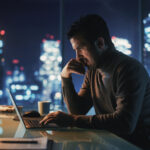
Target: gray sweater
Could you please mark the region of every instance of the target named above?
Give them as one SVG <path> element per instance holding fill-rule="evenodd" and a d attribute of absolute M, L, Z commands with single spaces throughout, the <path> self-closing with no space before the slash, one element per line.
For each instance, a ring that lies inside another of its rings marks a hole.
<path fill-rule="evenodd" d="M 95 67 L 88 69 L 85 75 L 83 84 L 79 92 L 76 92 L 71 78 L 62 78 L 62 85 L 64 100 L 67 106 L 69 113 L 77 115 L 76 117 L 74 125 L 81 128 L 104 129 L 112 131 L 116 133 L 130 135 L 134 134 L 138 132 L 138 135 L 143 134 L 150 134 L 146 131 L 150 131 L 150 79 L 145 69 L 141 63 L 134 59 L 119 52 L 115 50 L 105 50 L 99 59 L 99 63 Z M 94 106 L 96 114 L 92 116 L 87 116 L 85 115 L 92 106 Z"/>

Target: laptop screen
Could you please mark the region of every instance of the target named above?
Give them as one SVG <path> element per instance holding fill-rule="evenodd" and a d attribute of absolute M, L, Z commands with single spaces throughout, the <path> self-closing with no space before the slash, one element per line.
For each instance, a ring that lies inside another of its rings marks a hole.
<path fill-rule="evenodd" d="M 20 113 L 18 109 L 15 101 L 12 95 L 12 94 L 8 88 L 6 89 L 9 95 L 11 101 L 16 111 L 18 117 L 20 121 L 24 127 L 25 129 L 26 127 Z"/>

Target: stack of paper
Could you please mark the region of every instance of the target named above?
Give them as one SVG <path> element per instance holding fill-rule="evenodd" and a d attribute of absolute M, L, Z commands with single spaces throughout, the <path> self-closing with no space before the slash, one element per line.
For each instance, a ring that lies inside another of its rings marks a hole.
<path fill-rule="evenodd" d="M 29 149 L 32 150 L 47 150 L 48 140 L 46 137 L 43 137 L 39 138 L 0 138 L 0 149 L 3 150 L 29 150 Z"/>

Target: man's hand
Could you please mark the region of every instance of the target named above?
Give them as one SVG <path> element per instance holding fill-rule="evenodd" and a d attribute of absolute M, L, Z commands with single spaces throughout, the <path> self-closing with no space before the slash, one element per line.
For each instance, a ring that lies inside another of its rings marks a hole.
<path fill-rule="evenodd" d="M 56 111 L 58 112 L 54 112 L 50 113 L 43 118 L 40 122 L 41 125 L 45 125 L 49 123 L 55 123 L 59 126 L 64 127 L 73 126 L 74 120 L 74 119 L 73 115 L 70 115 L 60 111 Z"/>
<path fill-rule="evenodd" d="M 69 78 L 70 77 L 72 73 L 79 74 L 83 74 L 81 75 L 85 74 L 85 69 L 83 64 L 75 59 L 71 59 L 65 66 L 62 71 L 61 74 L 61 76 L 65 78 Z"/>

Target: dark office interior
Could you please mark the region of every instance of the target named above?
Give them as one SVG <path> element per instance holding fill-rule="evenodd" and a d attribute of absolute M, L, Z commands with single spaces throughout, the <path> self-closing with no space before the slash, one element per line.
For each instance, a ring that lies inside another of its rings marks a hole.
<path fill-rule="evenodd" d="M 75 58 L 75 53 L 67 37 L 68 30 L 71 24 L 80 17 L 89 14 L 97 14 L 103 17 L 108 26 L 112 40 L 117 50 L 127 55 L 136 59 L 142 63 L 150 76 L 150 1 L 148 0 L 101 0 L 0 0 L 0 105 L 12 105 L 8 94 L 6 88 L 10 89 L 17 104 L 23 106 L 25 110 L 33 109 L 37 109 L 37 102 L 43 100 L 48 100 L 51 102 L 50 111 L 55 111 L 59 110 L 68 111 L 63 100 L 61 85 L 61 78 L 60 74 L 62 69 L 71 58 Z M 82 84 L 84 76 L 73 74 L 72 77 L 75 88 L 78 92 Z M 91 115 L 95 113 L 93 108 L 87 113 Z M 108 148 L 104 140 L 104 144 L 107 148 L 116 149 L 110 144 Z M 1 134 L 1 128 L 0 130 L 0 136 Z M 87 138 L 84 142 L 86 142 Z"/>

